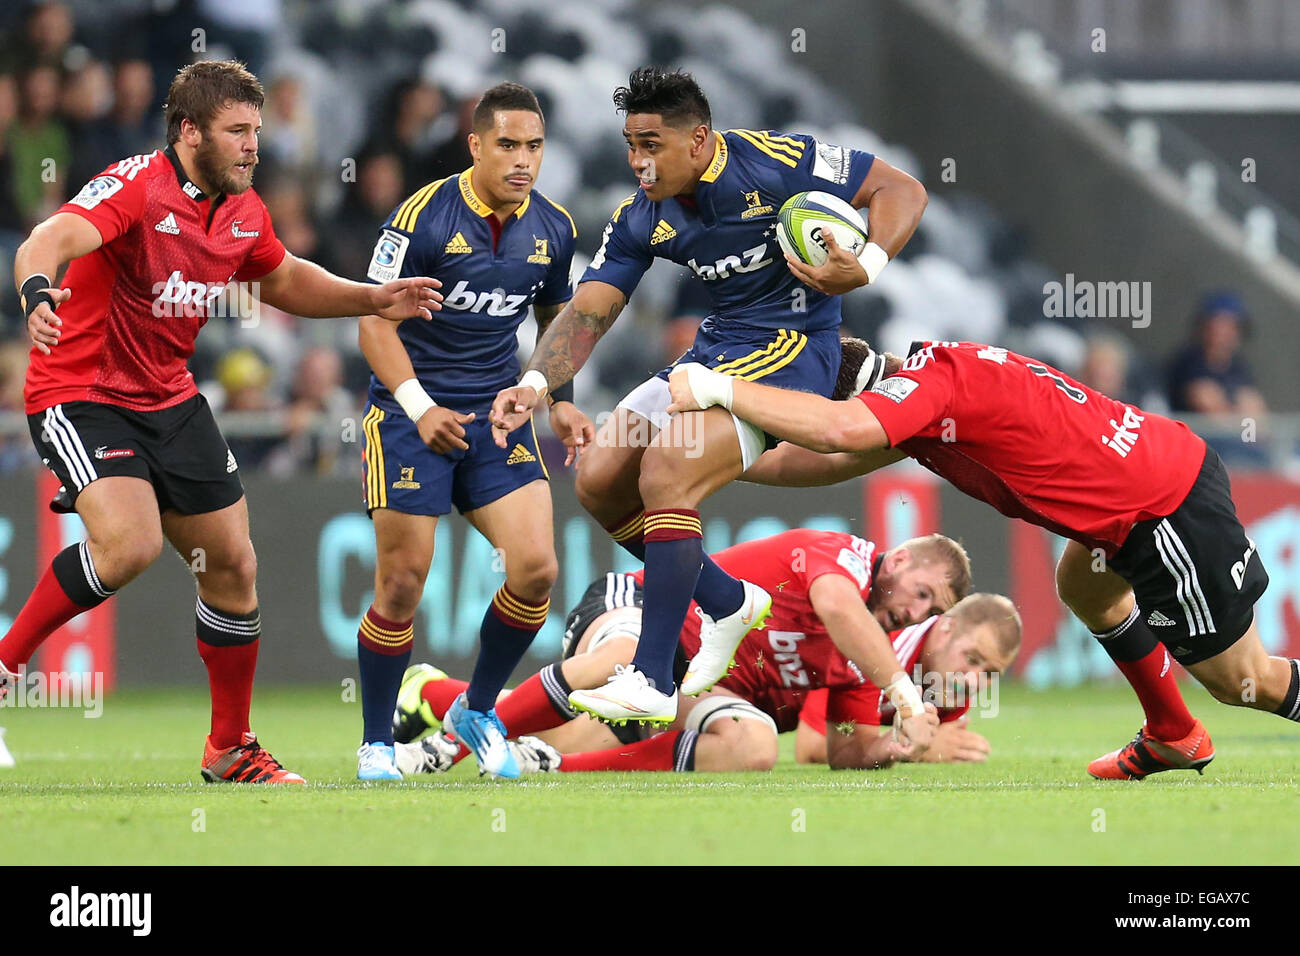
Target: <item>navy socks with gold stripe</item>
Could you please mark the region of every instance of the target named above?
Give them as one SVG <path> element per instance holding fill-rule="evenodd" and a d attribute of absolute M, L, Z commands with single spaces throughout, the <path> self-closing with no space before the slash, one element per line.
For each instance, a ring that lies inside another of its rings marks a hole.
<path fill-rule="evenodd" d="M 536 602 L 521 598 L 503 584 L 496 593 L 481 625 L 479 654 L 466 695 L 468 709 L 486 713 L 494 707 L 497 696 L 531 644 L 537 632 L 545 622 L 549 608 L 549 598 Z"/>
<path fill-rule="evenodd" d="M 662 509 L 646 512 L 644 521 L 645 567 L 642 632 L 633 663 L 663 693 L 671 695 L 674 689 L 672 664 L 682 625 L 696 587 L 704 556 L 699 512 L 692 509 Z"/>
<path fill-rule="evenodd" d="M 408 665 L 413 644 L 413 619 L 402 622 L 391 621 L 378 614 L 372 605 L 363 618 L 358 633 L 358 661 L 361 689 L 361 699 L 364 725 L 362 743 L 382 743 L 393 746 L 392 718 L 403 673 Z"/>

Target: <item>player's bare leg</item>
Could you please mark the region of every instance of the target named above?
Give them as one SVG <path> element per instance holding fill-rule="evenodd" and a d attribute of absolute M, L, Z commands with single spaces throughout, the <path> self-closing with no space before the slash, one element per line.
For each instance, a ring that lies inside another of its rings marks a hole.
<path fill-rule="evenodd" d="M 256 591 L 256 556 L 250 539 L 247 501 L 242 497 L 234 504 L 213 512 L 186 516 L 170 510 L 162 516 L 162 531 L 192 571 L 197 581 L 196 626 L 198 651 L 208 671 L 212 705 L 211 731 L 204 748 L 203 777 L 209 781 L 302 784 L 303 777 L 285 770 L 268 752 L 261 748 L 250 728 L 251 699 L 260 635 L 260 619 Z"/>
<path fill-rule="evenodd" d="M 1130 584 L 1105 566 L 1105 561 L 1076 541 L 1068 541 L 1055 573 L 1060 600 L 1087 626 L 1133 687 L 1147 718 L 1137 737 L 1128 745 L 1094 760 L 1088 767 L 1089 773 L 1101 779 L 1135 779 L 1160 770 L 1183 768 L 1202 770 L 1214 756 L 1213 746 L 1205 727 L 1190 714 L 1179 690 L 1170 657 L 1142 618 Z"/>
<path fill-rule="evenodd" d="M 585 454 L 579 465 L 576 488 L 580 502 L 618 544 L 639 560 L 645 561 L 644 526 L 645 508 L 640 495 L 641 466 L 645 450 L 659 432 L 650 420 L 620 405 L 602 427 L 594 447 Z M 709 555 L 704 554 L 693 596 L 711 623 L 734 613 L 744 604 L 745 594 L 738 582 L 720 569 Z M 676 440 L 689 450 L 697 447 L 695 430 L 687 426 Z"/>
<path fill-rule="evenodd" d="M 667 724 L 675 718 L 677 709 L 671 662 L 703 560 L 702 536 L 696 505 L 710 493 L 741 473 L 741 449 L 730 414 L 718 410 L 678 416 L 656 435 L 643 456 L 638 488 L 647 507 L 645 528 L 646 588 L 642 633 L 635 661 L 604 687 L 591 691 L 576 690 L 569 698 L 574 708 L 611 720 L 639 720 Z M 696 440 L 687 443 L 687 426 Z"/>
<path fill-rule="evenodd" d="M 644 547 L 641 540 L 640 523 L 644 510 L 639 491 L 641 461 L 649 442 L 657 431 L 648 419 L 624 407 L 617 407 L 598 432 L 594 445 L 579 459 L 575 489 L 579 501 L 592 517 L 637 558 L 644 560 Z"/>
<path fill-rule="evenodd" d="M 125 476 L 106 476 L 89 483 L 76 498 L 76 508 L 87 529 L 87 540 L 62 550 L 47 568 L 0 644 L 0 698 L 5 694 L 42 642 L 62 625 L 87 610 L 97 606 L 147 568 L 162 551 L 162 533 L 153 485 L 142 479 Z"/>
<path fill-rule="evenodd" d="M 558 572 L 553 543 L 552 508 L 548 481 L 537 479 L 480 508 L 464 513 L 467 520 L 488 539 L 504 562 L 506 582 L 499 588 L 486 612 L 480 632 L 480 649 L 471 680 L 463 696 L 457 698 L 443 718 L 446 731 L 470 747 L 482 771 L 500 777 L 517 777 L 521 769 L 506 743 L 505 726 L 494 709 L 497 696 L 526 652 L 549 612 L 549 594 Z"/>
<path fill-rule="evenodd" d="M 1229 648 L 1199 663 L 1188 665 L 1187 669 L 1220 702 L 1234 706 L 1242 706 L 1278 714 L 1292 720 L 1300 719 L 1295 683 L 1299 669 L 1295 660 L 1268 655 L 1261 641 L 1256 624 L 1253 620 L 1246 633 Z"/>

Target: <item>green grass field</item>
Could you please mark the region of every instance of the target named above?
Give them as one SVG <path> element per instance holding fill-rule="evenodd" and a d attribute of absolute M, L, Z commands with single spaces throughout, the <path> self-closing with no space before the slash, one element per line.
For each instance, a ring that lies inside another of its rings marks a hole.
<path fill-rule="evenodd" d="M 354 781 L 359 705 L 341 703 L 338 688 L 259 688 L 253 717 L 261 738 L 277 756 L 312 781 L 306 789 L 212 786 L 199 782 L 197 768 L 207 721 L 204 690 L 125 692 L 109 698 L 99 720 L 68 710 L 0 709 L 0 721 L 19 766 L 0 771 L 0 864 L 468 864 L 895 863 L 899 847 L 916 863 L 1292 864 L 1300 833 L 1296 803 L 1300 729 L 1275 717 L 1228 709 L 1188 686 L 1189 702 L 1211 729 L 1219 756 L 1204 775 L 1167 773 L 1141 783 L 1101 784 L 1084 775 L 1087 760 L 1131 738 L 1141 715 L 1127 688 L 1106 685 L 1045 694 L 1004 686 L 999 717 L 971 722 L 992 741 L 993 757 L 985 766 L 915 765 L 882 772 L 836 772 L 790 763 L 791 739 L 784 740 L 782 763 L 771 774 L 556 774 L 516 781 L 479 781 L 469 760 L 447 776 L 370 787 Z"/>

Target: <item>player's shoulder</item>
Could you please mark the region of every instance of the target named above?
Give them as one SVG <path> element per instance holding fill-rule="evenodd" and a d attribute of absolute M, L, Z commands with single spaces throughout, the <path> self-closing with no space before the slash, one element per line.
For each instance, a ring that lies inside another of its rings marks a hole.
<path fill-rule="evenodd" d="M 815 147 L 815 142 L 811 137 L 801 134 L 780 133 L 776 131 L 734 128 L 721 131 L 723 143 L 731 154 L 746 167 L 772 168 L 777 170 L 797 168 L 804 160 L 809 149 Z"/>
<path fill-rule="evenodd" d="M 168 160 L 161 150 L 156 150 L 151 153 L 140 154 L 114 161 L 83 185 L 76 195 L 69 200 L 69 204 L 87 210 L 93 209 L 101 203 L 115 196 L 128 195 L 131 191 L 143 188 L 145 183 L 161 174 L 170 172 Z"/>
<path fill-rule="evenodd" d="M 907 667 L 909 658 L 918 655 L 934 625 L 942 615 L 933 615 L 925 620 L 893 632 L 889 635 L 900 663 Z"/>
<path fill-rule="evenodd" d="M 446 188 L 457 176 L 449 176 L 426 183 L 412 193 L 395 208 L 385 224 L 387 228 L 395 229 L 413 235 L 420 226 L 429 224 L 433 219 L 437 211 L 445 207 L 455 196 L 455 188 Z"/>
<path fill-rule="evenodd" d="M 530 198 L 531 203 L 538 213 L 556 229 L 558 235 L 572 240 L 577 238 L 577 229 L 575 221 L 570 213 L 564 206 L 547 196 L 539 190 L 533 189 Z"/>

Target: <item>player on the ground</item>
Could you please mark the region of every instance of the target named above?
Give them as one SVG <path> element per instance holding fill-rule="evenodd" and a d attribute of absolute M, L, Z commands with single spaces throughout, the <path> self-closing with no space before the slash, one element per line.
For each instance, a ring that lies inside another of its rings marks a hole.
<path fill-rule="evenodd" d="M 986 762 L 991 752 L 990 744 L 984 736 L 969 728 L 969 706 L 983 676 L 997 671 L 986 670 L 964 677 L 964 683 L 948 680 L 942 685 L 955 705 L 960 702 L 961 713 L 954 717 L 942 706 L 939 710 L 941 725 L 930 748 L 918 756 L 907 758 L 914 761 L 944 763 Z M 842 727 L 827 720 L 830 690 L 823 688 L 810 693 L 805 697 L 795 732 L 794 757 L 796 763 L 828 763 L 828 734 L 834 733 Z M 931 648 L 927 642 L 918 665 L 926 676 L 942 676 L 952 672 L 933 669 L 934 665 L 925 657 Z M 955 653 L 958 660 L 968 656 L 964 648 L 958 647 Z M 928 687 L 925 695 L 928 701 L 933 696 Z"/>
<path fill-rule="evenodd" d="M 413 620 L 431 563 L 438 520 L 455 506 L 504 558 L 505 581 L 486 610 L 480 630 L 480 655 L 464 698 L 457 701 L 445 723 L 468 744 L 484 771 L 509 778 L 519 773 L 492 709 L 497 696 L 547 617 L 550 590 L 557 573 L 548 478 L 530 419 L 508 434 L 504 449 L 494 444 L 487 412 L 494 396 L 519 378 L 516 332 L 532 305 L 541 333 L 571 297 L 570 270 L 577 229 L 566 210 L 532 188 L 541 169 L 545 125 L 535 94 L 519 84 L 503 83 L 487 91 L 475 108 L 468 143 L 474 165 L 458 176 L 430 183 L 400 205 L 381 229 L 368 275 L 378 283 L 409 274 L 437 274 L 445 291 L 443 310 L 433 321 L 395 325 L 372 315 L 361 318 L 361 347 L 374 372 L 364 423 L 365 498 L 376 536 L 375 599 L 359 626 L 358 643 L 364 726 L 358 773 L 359 779 L 400 779 L 393 761 L 391 715 L 413 642 Z M 572 403 L 572 386 L 551 393 L 551 426 L 568 447 L 570 460 L 593 440 L 594 426 Z"/>
<path fill-rule="evenodd" d="M 614 93 L 614 103 L 626 116 L 623 132 L 640 189 L 616 208 L 573 299 L 542 338 L 518 386 L 504 390 L 493 404 L 492 417 L 499 445 L 548 390 L 569 382 L 615 320 L 656 256 L 687 266 L 703 280 L 714 304 L 685 359 L 705 363 L 728 374 L 828 396 L 838 370 L 839 295 L 871 282 L 912 235 L 926 202 L 925 190 L 913 178 L 867 153 L 818 142 L 809 136 L 746 130 L 714 131 L 707 100 L 692 76 L 646 66 Z M 737 477 L 766 447 L 762 431 L 720 410 L 670 422 L 665 412 L 669 399 L 665 369 L 624 398 L 579 470 L 577 488 L 582 503 L 621 545 L 645 561 L 648 599 L 645 630 L 634 661 L 599 697 L 584 694 L 573 703 L 606 718 L 672 722 L 677 706 L 671 664 L 678 633 L 692 596 L 708 616 L 700 654 L 682 682 L 683 694 L 699 693 L 721 678 L 741 637 L 764 618 L 771 596 L 721 571 L 703 552 L 699 502 Z M 859 260 L 840 248 L 818 269 L 786 264 L 773 234 L 777 212 L 787 197 L 804 190 L 824 190 L 870 212 L 870 240 Z M 647 447 L 631 446 L 619 436 L 658 432 Z"/>
<path fill-rule="evenodd" d="M 927 624 L 891 642 L 885 632 L 915 624 L 954 605 L 969 590 L 969 563 L 959 545 L 939 534 L 913 539 L 881 555 L 871 543 L 850 534 L 799 529 L 727 548 L 714 556 L 722 568 L 768 589 L 774 605 L 766 630 L 751 630 L 737 650 L 737 667 L 699 700 L 687 699 L 669 734 L 645 740 L 649 728 L 639 722 L 612 731 L 627 747 L 567 762 L 565 769 L 753 769 L 775 760 L 777 732 L 794 729 L 804 697 L 818 687 L 832 687 L 832 714 L 838 722 L 875 726 L 897 706 L 909 706 L 898 686 L 882 687 L 880 674 L 913 673 Z M 565 659 L 546 668 L 511 693 L 497 708 L 510 735 L 537 734 L 564 752 L 611 746 L 610 731 L 578 716 L 568 703 L 571 690 L 599 686 L 633 657 L 644 614 L 643 572 L 607 575 L 593 583 L 566 622 Z M 439 681 L 427 665 L 405 684 L 398 719 L 408 740 L 429 725 L 461 685 L 447 677 Z M 889 754 L 921 754 L 926 743 L 881 741 L 874 730 L 842 741 L 836 759 L 848 767 L 884 764 Z M 684 620 L 673 667 L 679 674 L 700 644 L 701 617 L 693 611 Z M 977 665 L 1005 664 L 1003 652 L 970 631 Z M 872 634 L 888 649 L 889 666 L 872 665 L 862 649 Z M 952 643 L 946 623 L 934 648 L 966 653 L 968 642 Z M 929 663 L 951 672 L 954 660 L 936 658 Z M 722 712 L 741 721 L 712 723 Z M 929 712 L 923 719 L 937 729 L 938 720 Z M 714 733 L 700 739 L 695 732 L 707 729 Z M 564 725 L 554 736 L 542 732 Z"/>
<path fill-rule="evenodd" d="M 917 342 L 905 361 L 886 355 L 886 379 L 857 397 L 839 402 L 731 379 L 698 365 L 679 368 L 671 381 L 675 408 L 690 409 L 719 404 L 799 447 L 783 446 L 749 476 L 757 481 L 781 484 L 830 484 L 910 456 L 976 499 L 1070 539 L 1057 567 L 1058 595 L 1095 636 L 1132 684 L 1147 718 L 1133 742 L 1090 763 L 1089 773 L 1104 779 L 1137 779 L 1161 770 L 1205 767 L 1215 755 L 1208 733 L 1186 708 L 1168 661 L 1170 653 L 1220 701 L 1300 720 L 1300 661 L 1267 655 L 1254 622 L 1253 606 L 1268 584 L 1268 575 L 1236 516 L 1226 472 L 1217 454 L 1183 424 L 1118 402 L 1035 360 L 992 346 L 970 343 Z"/>
<path fill-rule="evenodd" d="M 31 433 L 42 458 L 64 485 L 51 507 L 80 514 L 89 538 L 57 554 L 0 644 L 0 694 L 14 681 L 42 641 L 70 619 L 107 599 L 155 561 L 166 538 L 194 571 L 197 582 L 196 626 L 199 653 L 209 673 L 213 721 L 201 764 L 204 780 L 302 784 L 303 778 L 286 770 L 258 744 L 248 722 L 260 627 L 248 511 L 236 463 L 186 365 L 199 330 L 230 282 L 258 282 L 261 301 L 302 317 L 330 317 L 375 313 L 390 321 L 430 316 L 440 300 L 434 280 L 416 276 L 377 286 L 347 281 L 286 252 L 251 184 L 257 159 L 263 90 L 255 77 L 234 61 L 208 61 L 182 68 L 170 88 L 166 109 L 168 147 L 113 164 L 35 229 L 15 254 L 15 270 L 33 348 L 24 395 Z M 61 288 L 50 278 L 71 261 Z"/>

